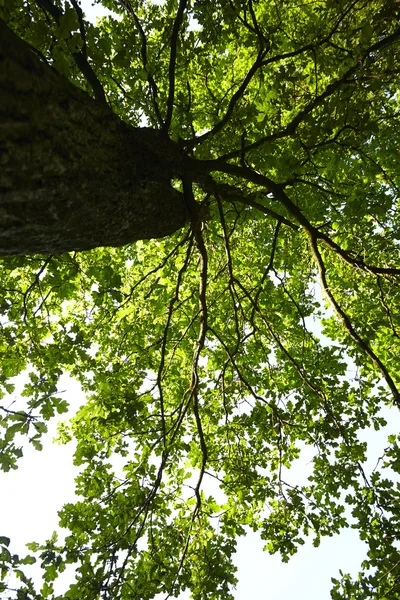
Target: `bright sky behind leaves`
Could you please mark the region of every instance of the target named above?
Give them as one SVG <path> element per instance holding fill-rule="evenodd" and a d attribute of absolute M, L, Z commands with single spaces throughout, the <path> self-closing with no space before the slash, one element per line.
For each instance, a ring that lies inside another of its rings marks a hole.
<path fill-rule="evenodd" d="M 308 542 L 288 564 L 283 564 L 279 556 L 270 556 L 262 552 L 263 542 L 253 532 L 240 542 L 236 560 L 239 582 L 235 596 L 237 600 L 261 600 L 268 597 L 272 600 L 288 600 L 294 598 L 306 598 L 310 600 L 322 600 L 329 598 L 330 578 L 337 575 L 340 568 L 355 575 L 365 553 L 365 545 L 358 540 L 356 532 L 348 530 L 337 537 L 323 540 L 319 548 L 315 548 Z M 72 465 L 73 442 L 63 447 L 51 442 L 57 431 L 55 424 L 44 440 L 44 450 L 40 453 L 28 447 L 18 470 L 8 473 L 0 473 L 0 534 L 11 537 L 11 551 L 23 554 L 25 542 L 40 541 L 49 536 L 57 526 L 57 511 L 64 502 L 74 501 L 73 480 L 77 470 Z M 390 415 L 391 427 L 377 432 L 367 432 L 365 439 L 371 442 L 369 469 L 372 469 L 383 450 L 388 433 L 395 430 L 394 419 L 400 424 L 397 412 L 386 411 L 385 416 Z M 84 400 L 77 384 L 65 378 L 58 389 L 65 390 L 63 396 L 71 405 L 73 412 Z M 92 6 L 90 0 L 80 0 L 87 19 L 93 20 L 110 12 L 98 5 Z M 290 472 L 290 480 L 298 481 L 307 471 L 307 456 Z M 69 572 L 59 580 L 71 577 Z M 10 401 L 17 398 L 17 393 L 11 397 Z"/>

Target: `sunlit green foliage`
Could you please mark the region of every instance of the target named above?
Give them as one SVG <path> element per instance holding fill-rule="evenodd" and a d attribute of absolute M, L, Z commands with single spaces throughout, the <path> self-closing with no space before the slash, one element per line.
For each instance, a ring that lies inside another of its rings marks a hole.
<path fill-rule="evenodd" d="M 393 0 L 322 0 L 313 2 L 230 0 L 169 1 L 160 5 L 138 0 L 102 0 L 115 13 L 94 25 L 82 19 L 77 2 L 56 0 L 2 0 L 1 17 L 73 82 L 94 95 L 72 54 L 84 51 L 113 109 L 126 123 L 164 129 L 193 158 L 210 162 L 210 175 L 192 186 L 196 201 L 209 203 L 207 214 L 170 238 L 59 256 L 2 259 L 1 309 L 2 394 L 13 392 L 12 378 L 27 370 L 30 378 L 23 391 L 27 404 L 14 412 L 4 403 L 0 413 L 2 430 L 0 464 L 5 471 L 18 467 L 23 435 L 38 449 L 48 420 L 68 408 L 57 394 L 57 381 L 64 370 L 80 381 L 88 401 L 60 431 L 60 440 L 77 439 L 75 462 L 82 469 L 77 481 L 78 502 L 63 506 L 59 524 L 69 530 L 65 540 L 29 545 L 42 561 L 45 584 L 37 593 L 8 549 L 9 539 L 0 537 L 4 582 L 13 568 L 22 581 L 17 598 L 122 599 L 177 596 L 187 587 L 197 600 L 234 598 L 235 570 L 231 560 L 239 536 L 249 527 L 261 533 L 268 549 L 288 560 L 310 534 L 315 544 L 351 525 L 370 546 L 358 580 L 333 580 L 332 599 L 396 599 L 400 596 L 399 487 L 394 481 L 400 470 L 399 437 L 392 432 L 377 469 L 369 474 L 363 467 L 367 450 L 359 432 L 386 425 L 379 411 L 385 405 L 400 407 L 399 184 L 399 3 Z M 304 485 L 291 486 L 287 470 L 305 445 L 314 449 L 313 474 Z M 60 597 L 53 593 L 52 582 L 68 563 L 77 566 L 76 582 Z"/>

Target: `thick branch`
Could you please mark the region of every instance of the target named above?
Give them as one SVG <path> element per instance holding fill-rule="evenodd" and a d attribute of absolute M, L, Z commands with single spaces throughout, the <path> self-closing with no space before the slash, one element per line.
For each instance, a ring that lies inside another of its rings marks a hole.
<path fill-rule="evenodd" d="M 88 61 L 86 55 L 86 48 L 85 35 L 82 12 L 79 6 L 74 0 L 72 0 L 76 11 L 77 11 L 81 34 L 83 42 L 83 51 L 75 52 L 70 52 L 77 66 L 91 87 L 93 91 L 95 98 L 99 101 L 106 103 L 106 99 L 104 90 L 97 76 Z M 63 14 L 61 10 L 49 0 L 36 0 L 37 5 L 52 15 L 52 16 L 58 25 Z"/>
<path fill-rule="evenodd" d="M 323 232 L 312 225 L 300 209 L 289 197 L 286 193 L 283 185 L 276 183 L 268 177 L 249 168 L 227 163 L 221 159 L 215 159 L 206 161 L 199 161 L 196 169 L 206 172 L 218 171 L 229 174 L 265 187 L 286 209 L 308 233 L 316 239 L 320 239 L 323 243 L 341 257 L 345 262 L 362 270 L 368 272 L 375 274 L 400 275 L 400 269 L 393 267 L 379 267 L 371 265 L 360 259 L 354 257 L 342 248 L 333 240 Z"/>
<path fill-rule="evenodd" d="M 326 268 L 319 250 L 316 239 L 311 235 L 309 236 L 310 246 L 317 264 L 323 289 L 330 301 L 336 313 L 342 322 L 346 331 L 361 349 L 372 361 L 379 370 L 384 378 L 393 395 L 396 404 L 400 408 L 400 393 L 386 367 L 365 340 L 364 341 L 353 326 L 348 316 L 336 300 L 328 284 L 326 276 Z"/>
<path fill-rule="evenodd" d="M 170 52 L 169 73 L 169 88 L 167 104 L 167 112 L 164 124 L 164 130 L 168 132 L 171 124 L 173 110 L 175 90 L 175 71 L 178 39 L 179 31 L 182 24 L 184 14 L 187 4 L 187 0 L 180 0 L 178 10 L 175 19 L 172 32 Z"/>
<path fill-rule="evenodd" d="M 246 206 L 252 207 L 266 215 L 271 217 L 279 223 L 284 224 L 297 232 L 300 228 L 284 216 L 258 202 L 250 195 L 245 193 L 240 189 L 228 184 L 216 182 L 213 178 L 210 177 L 201 183 L 202 188 L 206 191 L 220 196 L 224 201 L 234 203 L 238 202 Z"/>

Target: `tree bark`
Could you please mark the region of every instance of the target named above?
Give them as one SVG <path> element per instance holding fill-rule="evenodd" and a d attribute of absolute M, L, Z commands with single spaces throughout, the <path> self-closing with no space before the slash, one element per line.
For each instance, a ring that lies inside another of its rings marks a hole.
<path fill-rule="evenodd" d="M 119 246 L 141 239 L 158 238 L 172 234 L 188 221 L 183 195 L 171 186 L 171 179 L 182 175 L 184 159 L 176 144 L 156 130 L 133 128 L 121 121 L 106 104 L 96 101 L 57 72 L 28 45 L 20 39 L 0 20 L 0 255 L 44 253 L 59 253 L 75 250 L 85 250 L 100 246 Z"/>

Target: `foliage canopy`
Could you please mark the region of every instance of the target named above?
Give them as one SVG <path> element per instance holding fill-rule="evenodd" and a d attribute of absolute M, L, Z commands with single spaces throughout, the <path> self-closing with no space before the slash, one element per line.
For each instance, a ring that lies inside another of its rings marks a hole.
<path fill-rule="evenodd" d="M 11 257 L 2 259 L 1 300 L 2 395 L 14 392 L 13 378 L 27 369 L 26 407 L 14 411 L 4 399 L 0 412 L 2 431 L 0 461 L 4 471 L 16 468 L 24 435 L 38 451 L 47 421 L 68 407 L 57 393 L 57 381 L 64 370 L 79 380 L 88 399 L 69 423 L 59 428 L 61 441 L 77 440 L 75 463 L 82 468 L 76 482 L 79 501 L 62 507 L 59 524 L 70 531 L 64 540 L 29 545 L 44 569 L 44 587 L 37 592 L 22 566 L 36 561 L 33 555 L 21 558 L 9 553 L 7 537 L 0 538 L 4 597 L 90 599 L 176 597 L 187 588 L 195 599 L 232 599 L 236 573 L 231 561 L 238 537 L 249 527 L 260 532 L 268 550 L 288 560 L 310 534 L 315 543 L 351 525 L 370 546 L 358 579 L 333 580 L 332 599 L 396 598 L 400 597 L 399 488 L 393 481 L 400 469 L 399 437 L 393 432 L 373 473 L 363 469 L 367 448 L 361 430 L 385 426 L 380 410 L 385 405 L 400 407 L 399 172 L 399 4 L 394 0 L 321 0 L 303 2 L 264 0 L 169 0 L 161 4 L 136 0 L 101 0 L 115 14 L 92 24 L 84 19 L 78 0 L 2 0 L 1 18 L 72 82 L 112 108 L 128 125 L 156 128 L 172 138 L 187 156 L 209 165 L 208 176 L 173 181 L 187 202 L 191 223 L 171 237 L 120 247 L 45 256 Z M 313 473 L 304 485 L 291 485 L 287 470 L 305 446 L 314 448 Z M 76 582 L 60 597 L 53 593 L 53 582 L 69 563 L 77 566 Z M 19 592 L 6 591 L 10 570 L 21 579 Z"/>

